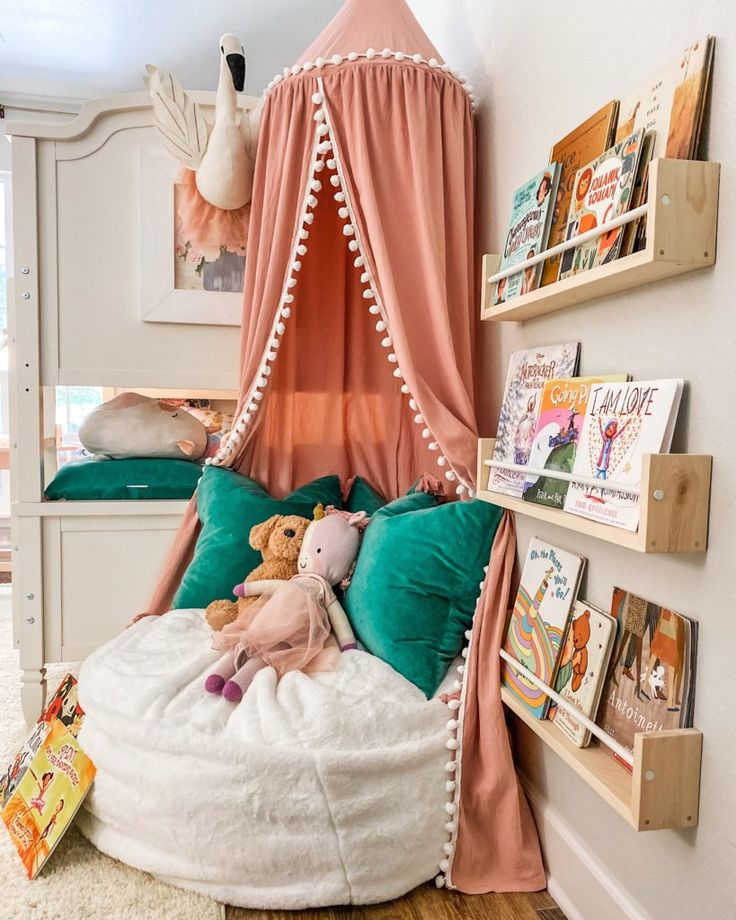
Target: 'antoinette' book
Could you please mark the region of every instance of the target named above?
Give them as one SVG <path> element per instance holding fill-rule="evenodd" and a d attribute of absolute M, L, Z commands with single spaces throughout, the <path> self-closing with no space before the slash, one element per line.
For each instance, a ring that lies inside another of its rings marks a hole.
<path fill-rule="evenodd" d="M 550 163 L 560 163 L 560 177 L 556 194 L 548 239 L 547 249 L 564 242 L 570 203 L 576 174 L 579 168 L 605 152 L 611 146 L 618 112 L 618 102 L 613 100 L 600 109 L 554 145 L 550 154 Z M 560 256 L 547 259 L 542 272 L 541 287 L 558 279 Z"/>
<path fill-rule="evenodd" d="M 499 269 L 501 271 L 536 255 L 546 247 L 559 179 L 559 164 L 551 163 L 548 167 L 517 189 L 514 195 L 510 220 Z M 497 304 L 538 288 L 543 263 L 537 265 L 504 278 L 497 283 L 493 303 Z"/>
<path fill-rule="evenodd" d="M 573 467 L 589 393 L 593 385 L 609 381 L 627 381 L 628 375 L 621 374 L 599 377 L 581 377 L 548 381 L 543 389 L 539 413 L 528 465 L 534 469 L 543 469 L 572 474 Z M 523 495 L 523 500 L 562 509 L 569 486 L 568 481 L 550 476 L 527 474 Z"/>
<path fill-rule="evenodd" d="M 576 174 L 567 222 L 566 239 L 570 239 L 601 226 L 627 211 L 630 207 L 636 179 L 644 131 L 639 129 L 578 170 Z M 619 228 L 606 232 L 565 252 L 560 263 L 559 279 L 614 261 L 618 257 L 622 241 L 623 229 Z"/>
<path fill-rule="evenodd" d="M 585 562 L 585 558 L 553 546 L 534 537 L 530 543 L 511 617 L 504 646 L 505 651 L 549 686 L 553 685 L 561 650 L 562 641 L 570 611 L 575 600 Z M 539 689 L 511 665 L 504 661 L 502 672 L 503 685 L 523 703 L 537 719 L 545 719 L 550 701 L 545 692 Z"/>
<path fill-rule="evenodd" d="M 602 700 L 596 721 L 608 735 L 632 752 L 636 732 L 648 732 L 691 727 L 693 718 L 696 666 L 697 621 L 616 587 L 613 591 L 611 612 L 618 622 L 617 638 L 606 677 Z M 608 753 L 629 769 L 628 765 L 607 747 Z"/>
<path fill-rule="evenodd" d="M 583 601 L 577 601 L 566 632 L 554 689 L 580 713 L 594 721 L 600 701 L 617 627 L 616 620 L 605 612 Z M 591 733 L 572 712 L 554 704 L 550 709 L 550 716 L 563 733 L 578 747 L 586 747 L 590 741 Z"/>
<path fill-rule="evenodd" d="M 510 359 L 493 456 L 493 461 L 524 466 L 528 465 L 536 427 L 543 387 L 547 381 L 562 377 L 571 377 L 577 371 L 580 343 L 567 343 L 562 345 L 548 346 L 513 352 Z M 487 489 L 521 498 L 524 488 L 525 474 L 519 471 L 491 467 Z"/>
<path fill-rule="evenodd" d="M 597 521 L 633 531 L 637 530 L 639 521 L 639 498 L 625 489 L 641 487 L 642 454 L 665 452 L 669 451 L 684 382 L 678 379 L 620 383 L 606 383 L 593 386 L 589 397 L 572 475 L 581 477 L 581 482 L 570 482 L 563 510 Z M 591 480 L 599 480 L 601 485 L 594 484 Z"/>

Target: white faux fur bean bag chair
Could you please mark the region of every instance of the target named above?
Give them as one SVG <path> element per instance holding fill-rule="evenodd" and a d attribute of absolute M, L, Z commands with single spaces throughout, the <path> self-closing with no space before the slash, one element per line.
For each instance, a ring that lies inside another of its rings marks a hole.
<path fill-rule="evenodd" d="M 242 907 L 290 909 L 348 903 L 363 904 L 395 898 L 435 875 L 446 837 L 445 774 L 448 709 L 438 698 L 427 702 L 422 693 L 379 659 L 359 651 L 343 653 L 337 671 L 308 676 L 295 671 L 277 683 L 272 668 L 261 670 L 239 706 L 204 693 L 203 682 L 218 653 L 211 650 L 211 635 L 200 610 L 178 610 L 159 618 L 143 619 L 91 655 L 82 665 L 79 700 L 87 714 L 79 740 L 97 766 L 97 778 L 78 820 L 84 833 L 101 851 L 172 883 Z"/>

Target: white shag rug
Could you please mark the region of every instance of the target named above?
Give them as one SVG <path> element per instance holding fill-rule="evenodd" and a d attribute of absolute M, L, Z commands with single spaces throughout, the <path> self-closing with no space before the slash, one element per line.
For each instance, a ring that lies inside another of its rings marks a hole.
<path fill-rule="evenodd" d="M 29 882 L 4 827 L 0 821 L 0 920 L 159 920 L 225 920 L 225 907 L 206 897 L 170 886 L 104 855 L 89 843 L 74 826 L 67 832 L 39 877 Z M 20 706 L 18 653 L 12 646 L 10 586 L 0 586 L 0 763 L 5 767 L 27 734 Z M 49 693 L 53 692 L 63 676 L 75 667 L 57 665 L 47 670 Z"/>

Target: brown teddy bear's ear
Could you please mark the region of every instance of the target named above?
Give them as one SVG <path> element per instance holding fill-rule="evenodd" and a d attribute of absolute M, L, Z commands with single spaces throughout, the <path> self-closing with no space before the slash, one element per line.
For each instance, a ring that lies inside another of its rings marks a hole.
<path fill-rule="evenodd" d="M 261 552 L 266 547 L 271 534 L 281 518 L 281 515 L 274 515 L 260 524 L 254 525 L 251 529 L 249 537 L 249 542 L 252 548 Z"/>

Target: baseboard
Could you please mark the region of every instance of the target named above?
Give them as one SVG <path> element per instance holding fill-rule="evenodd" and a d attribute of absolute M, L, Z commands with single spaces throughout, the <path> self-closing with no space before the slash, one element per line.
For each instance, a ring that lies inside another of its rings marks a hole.
<path fill-rule="evenodd" d="M 621 887 L 605 866 L 589 849 L 555 808 L 543 798 L 532 784 L 522 777 L 523 785 L 532 808 L 542 844 L 548 878 L 548 890 L 569 920 L 654 920 Z"/>

